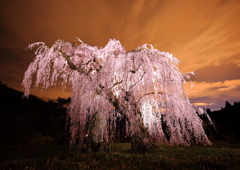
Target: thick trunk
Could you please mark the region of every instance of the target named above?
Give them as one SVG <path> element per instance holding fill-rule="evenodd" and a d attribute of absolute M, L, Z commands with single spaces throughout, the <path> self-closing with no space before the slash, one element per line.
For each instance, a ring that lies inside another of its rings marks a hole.
<path fill-rule="evenodd" d="M 110 148 L 110 145 L 104 141 L 104 127 L 107 126 L 107 122 L 105 116 L 100 112 L 96 112 L 91 118 L 87 124 L 87 133 L 85 137 L 84 136 L 84 140 L 82 148 L 83 152 L 87 153 L 92 152 L 108 152 Z"/>
<path fill-rule="evenodd" d="M 138 128 L 138 129 L 135 134 L 132 135 L 131 142 L 131 150 L 133 150 L 135 152 L 142 152 L 150 149 L 156 146 L 156 145 L 151 138 L 147 129 L 144 125 L 143 122 L 140 112 L 137 112 L 136 121 L 136 125 Z"/>
<path fill-rule="evenodd" d="M 136 126 L 137 130 L 134 134 L 131 135 L 131 148 L 133 151 L 140 152 L 148 150 L 154 147 L 155 145 L 155 144 L 151 138 L 147 129 L 143 123 L 143 121 L 140 110 L 136 103 L 134 102 L 136 102 L 132 97 L 130 92 L 126 92 L 126 94 L 124 97 L 124 102 L 121 104 L 120 100 L 113 95 L 113 93 L 109 93 L 108 96 L 109 96 L 111 100 L 109 100 L 113 105 L 115 107 L 116 111 L 123 115 L 125 115 L 127 110 L 128 110 L 130 105 L 134 108 L 130 110 L 134 110 L 135 113 L 130 113 L 135 115 L 135 122 L 130 122 L 132 123 Z"/>

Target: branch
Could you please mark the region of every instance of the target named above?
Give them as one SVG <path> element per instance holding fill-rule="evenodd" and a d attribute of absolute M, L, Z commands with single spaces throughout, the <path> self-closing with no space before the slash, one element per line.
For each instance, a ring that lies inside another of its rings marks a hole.
<path fill-rule="evenodd" d="M 140 63 L 139 66 L 136 68 L 138 69 L 132 70 L 130 72 L 135 74 L 137 70 L 138 70 L 141 65 Z"/>
<path fill-rule="evenodd" d="M 117 85 L 122 83 L 123 81 L 122 79 L 121 81 L 114 83 L 112 87 L 109 89 L 111 89 Z"/>
<path fill-rule="evenodd" d="M 148 95 L 154 94 L 158 94 L 163 95 L 166 93 L 164 92 L 149 92 L 151 93 L 147 93 L 142 96 L 136 103 L 137 103 L 143 98 Z"/>
<path fill-rule="evenodd" d="M 112 104 L 118 113 L 123 114 L 125 113 L 126 107 L 127 106 L 122 105 L 119 99 L 114 95 L 112 91 L 109 91 L 109 93 L 107 93 L 107 98 L 110 103 L 112 103 Z"/>
<path fill-rule="evenodd" d="M 98 62 L 97 61 L 95 57 L 94 56 L 93 62 L 97 63 L 99 65 L 100 69 L 98 69 L 94 66 L 97 72 L 99 72 L 102 67 L 102 65 Z"/>
<path fill-rule="evenodd" d="M 99 95 L 101 95 L 102 91 L 103 90 L 105 86 L 104 86 L 101 84 L 100 83 L 96 90 L 96 93 Z"/>
<path fill-rule="evenodd" d="M 58 49 L 54 49 L 54 51 L 58 53 L 58 54 L 62 56 L 66 59 L 69 66 L 72 70 L 77 70 L 81 72 L 86 74 L 88 77 L 90 73 L 94 70 L 96 70 L 98 73 L 102 67 L 102 65 L 98 62 L 96 61 L 95 56 L 93 60 L 89 60 L 89 61 L 83 64 L 78 67 L 77 67 L 71 62 L 70 57 L 71 56 L 69 56 L 64 52 Z M 93 62 L 99 65 L 99 68 L 97 68 L 94 64 L 93 66 L 95 69 L 90 68 L 87 72 L 85 71 L 81 68 L 82 66 L 91 64 Z M 80 67 L 80 71 L 79 69 Z"/>
<path fill-rule="evenodd" d="M 140 79 L 140 80 L 136 82 L 132 85 L 130 86 L 129 91 L 132 89 L 130 88 L 132 88 L 140 82 L 143 78 L 145 74 L 145 71 L 144 73 Z"/>
<path fill-rule="evenodd" d="M 124 81 L 122 80 L 118 82 L 117 82 L 112 85 L 112 87 L 108 88 L 104 88 L 106 87 L 101 84 L 100 83 L 96 90 L 96 93 L 99 95 L 101 95 L 103 90 L 104 91 L 105 91 L 104 95 L 106 99 L 110 102 L 118 113 L 123 114 L 125 112 L 126 108 L 125 106 L 121 104 L 121 102 L 114 94 L 112 90 L 112 88 L 119 84 L 120 84 Z"/>
<path fill-rule="evenodd" d="M 77 67 L 71 62 L 70 57 L 71 56 L 69 56 L 64 52 L 60 51 L 62 50 L 55 49 L 53 50 L 62 56 L 66 59 L 69 66 L 72 70 L 77 70 Z"/>

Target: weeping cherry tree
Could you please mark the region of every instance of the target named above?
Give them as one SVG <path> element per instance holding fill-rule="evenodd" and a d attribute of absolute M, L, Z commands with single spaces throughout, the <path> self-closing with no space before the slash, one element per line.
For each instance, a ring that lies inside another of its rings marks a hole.
<path fill-rule="evenodd" d="M 72 92 L 70 105 L 68 106 L 67 117 L 70 128 L 70 145 L 74 144 L 77 138 L 80 146 L 83 145 L 86 135 L 90 135 L 92 143 L 111 143 L 114 138 L 117 118 L 124 118 L 126 121 L 126 134 L 131 138 L 132 149 L 137 150 L 150 148 L 156 144 L 166 144 L 189 145 L 193 143 L 211 145 L 203 129 L 203 122 L 196 113 L 188 98 L 183 86 L 189 78 L 189 73 L 181 73 L 178 68 L 179 60 L 169 53 L 154 49 L 152 45 L 145 44 L 131 51 L 127 52 L 118 40 L 110 39 L 107 45 L 103 48 L 89 45 L 78 39 L 78 42 L 71 43 L 60 40 L 56 41 L 51 47 L 46 46 L 44 43 L 40 42 L 29 45 L 29 49 L 38 46 L 35 52 L 35 60 L 29 65 L 22 82 L 25 92 L 25 96 L 29 96 L 32 83 L 36 87 L 40 87 L 44 89 L 55 86 L 60 82 L 62 89 L 70 88 Z"/>

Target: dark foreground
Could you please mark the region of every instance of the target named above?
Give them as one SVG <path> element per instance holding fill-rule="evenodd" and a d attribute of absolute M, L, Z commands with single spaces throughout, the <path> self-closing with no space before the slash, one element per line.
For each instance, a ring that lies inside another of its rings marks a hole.
<path fill-rule="evenodd" d="M 18 148 L 2 149 L 0 157 L 0 169 L 9 170 L 50 170 L 77 170 L 94 169 L 105 170 L 111 169 L 115 170 L 117 169 L 121 170 L 126 169 L 148 169 L 146 170 L 155 169 L 192 169 L 196 170 L 200 169 L 235 170 L 240 169 L 240 141 L 230 143 L 222 142 L 216 142 L 211 146 L 193 146 L 189 147 L 183 146 L 172 146 L 162 145 L 150 151 L 143 153 L 131 153 L 130 148 L 130 144 L 126 143 L 116 144 L 112 145 L 110 153 L 101 153 L 83 154 L 75 147 L 69 150 L 68 146 L 46 145 L 27 148 L 22 148 L 19 152 Z"/>

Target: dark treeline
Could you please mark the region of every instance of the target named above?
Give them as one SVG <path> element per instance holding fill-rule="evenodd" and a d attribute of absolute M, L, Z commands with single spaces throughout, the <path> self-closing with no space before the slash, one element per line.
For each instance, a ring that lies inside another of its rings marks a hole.
<path fill-rule="evenodd" d="M 68 137 L 65 132 L 66 118 L 66 110 L 67 112 L 66 104 L 70 103 L 70 98 L 67 99 L 59 98 L 55 101 L 50 100 L 46 102 L 35 96 L 31 95 L 27 98 L 23 98 L 23 93 L 13 89 L 0 82 L 0 147 L 19 145 L 24 146 L 40 145 L 49 143 L 62 144 L 68 144 Z M 227 100 L 225 107 L 217 111 L 212 111 L 209 109 L 205 109 L 215 124 L 217 131 L 217 133 L 211 125 L 206 123 L 206 131 L 207 135 L 212 137 L 215 139 L 240 139 L 240 102 L 235 102 L 232 106 Z M 118 120 L 118 127 L 116 130 L 116 137 L 115 141 L 120 142 L 125 140 L 124 126 L 125 120 Z M 202 117 L 203 121 L 206 118 Z"/>
<path fill-rule="evenodd" d="M 23 93 L 8 87 L 0 81 L 0 147 L 19 145 L 23 146 L 44 144 L 49 143 L 67 143 L 67 137 L 65 134 L 66 107 L 63 105 L 71 100 L 69 99 L 64 99 L 60 98 L 56 101 L 48 100 L 50 101 L 46 102 L 35 96 L 31 95 L 27 98 L 23 98 Z"/>
<path fill-rule="evenodd" d="M 211 118 L 215 125 L 216 129 L 215 131 L 212 125 L 207 124 L 206 129 L 207 134 L 215 139 L 219 139 L 222 140 L 226 139 L 227 140 L 240 139 L 240 102 L 234 102 L 234 104 L 232 105 L 227 101 L 226 100 L 225 107 L 222 107 L 221 110 L 215 111 L 211 111 L 210 109 L 206 109 L 206 111 Z"/>

